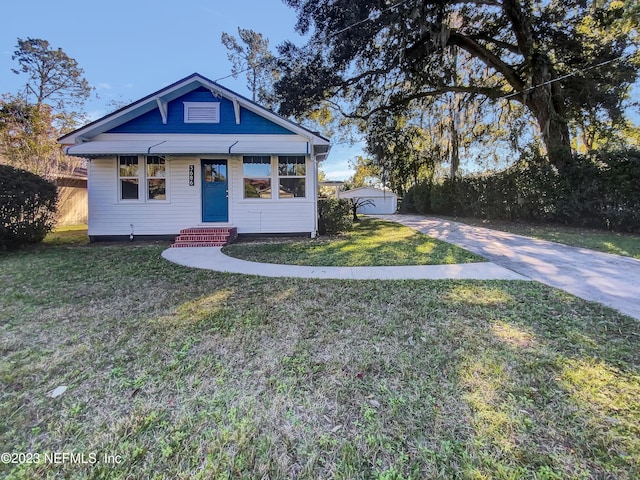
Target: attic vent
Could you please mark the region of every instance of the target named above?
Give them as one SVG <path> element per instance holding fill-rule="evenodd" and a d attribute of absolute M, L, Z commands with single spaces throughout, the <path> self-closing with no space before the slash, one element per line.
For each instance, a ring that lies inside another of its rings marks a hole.
<path fill-rule="evenodd" d="M 220 119 L 220 102 L 184 102 L 184 123 L 219 123 Z"/>

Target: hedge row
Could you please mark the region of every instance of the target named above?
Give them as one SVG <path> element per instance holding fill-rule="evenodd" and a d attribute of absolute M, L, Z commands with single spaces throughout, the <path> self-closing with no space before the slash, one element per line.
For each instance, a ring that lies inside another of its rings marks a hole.
<path fill-rule="evenodd" d="M 521 159 L 510 168 L 499 173 L 467 176 L 453 180 L 449 179 L 433 184 L 426 182 L 414 186 L 406 194 L 402 202 L 402 210 L 406 212 L 429 213 L 494 219 L 557 222 L 569 225 L 590 227 L 640 233 L 640 150 L 628 151 L 601 153 L 590 156 L 575 156 L 568 166 L 559 171 L 538 155 L 529 155 Z"/>
<path fill-rule="evenodd" d="M 55 220 L 57 197 L 57 190 L 54 184 L 32 173 L 5 165 L 0 165 L 0 249 L 7 248 L 14 248 L 22 245 L 41 242 L 54 225 Z"/>

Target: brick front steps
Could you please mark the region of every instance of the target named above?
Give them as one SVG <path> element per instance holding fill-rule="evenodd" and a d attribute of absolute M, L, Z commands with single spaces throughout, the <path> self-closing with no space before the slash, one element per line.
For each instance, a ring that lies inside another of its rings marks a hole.
<path fill-rule="evenodd" d="M 232 242 L 237 239 L 237 227 L 195 227 L 181 230 L 171 247 L 220 247 Z"/>

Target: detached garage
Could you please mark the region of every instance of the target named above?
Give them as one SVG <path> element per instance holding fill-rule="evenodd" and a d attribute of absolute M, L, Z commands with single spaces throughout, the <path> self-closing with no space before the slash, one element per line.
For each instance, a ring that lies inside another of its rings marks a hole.
<path fill-rule="evenodd" d="M 339 198 L 348 199 L 371 200 L 371 204 L 358 208 L 357 213 L 364 214 L 392 214 L 396 213 L 397 207 L 397 196 L 394 192 L 371 187 L 361 187 L 339 193 Z"/>

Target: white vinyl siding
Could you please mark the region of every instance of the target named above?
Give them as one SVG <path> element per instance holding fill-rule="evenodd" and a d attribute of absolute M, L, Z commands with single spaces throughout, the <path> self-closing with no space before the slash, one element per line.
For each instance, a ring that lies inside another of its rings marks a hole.
<path fill-rule="evenodd" d="M 201 160 L 205 156 L 170 156 L 166 158 L 167 192 L 168 201 L 119 201 L 117 163 L 117 157 L 91 159 L 89 166 L 89 236 L 109 235 L 130 235 L 133 226 L 134 235 L 176 235 L 182 229 L 202 225 L 213 225 L 202 222 L 201 169 Z M 229 221 L 223 225 L 237 226 L 239 233 L 284 233 L 315 232 L 315 204 L 311 190 L 313 170 L 311 160 L 306 156 L 306 177 L 308 198 L 255 200 L 243 198 L 244 187 L 241 155 L 223 156 L 217 155 L 228 160 L 229 198 Z M 194 186 L 189 186 L 189 165 L 194 165 Z"/>
<path fill-rule="evenodd" d="M 339 198 L 348 199 L 352 199 L 369 200 L 372 204 L 368 205 L 364 205 L 358 208 L 357 212 L 364 214 L 392 214 L 396 212 L 397 206 L 397 195 L 393 192 L 372 187 L 360 187 L 355 189 L 343 192 L 339 192 Z"/>
<path fill-rule="evenodd" d="M 243 157 L 237 157 L 234 161 L 230 161 L 230 223 L 237 227 L 239 233 L 288 233 L 315 232 L 315 199 L 310 190 L 307 198 L 279 199 L 275 194 L 269 199 L 244 199 L 243 162 Z M 313 164 L 309 157 L 305 157 L 306 165 L 306 173 L 305 178 L 308 190 L 313 184 Z M 277 164 L 278 156 L 272 156 L 272 181 L 272 185 L 278 185 Z"/>

